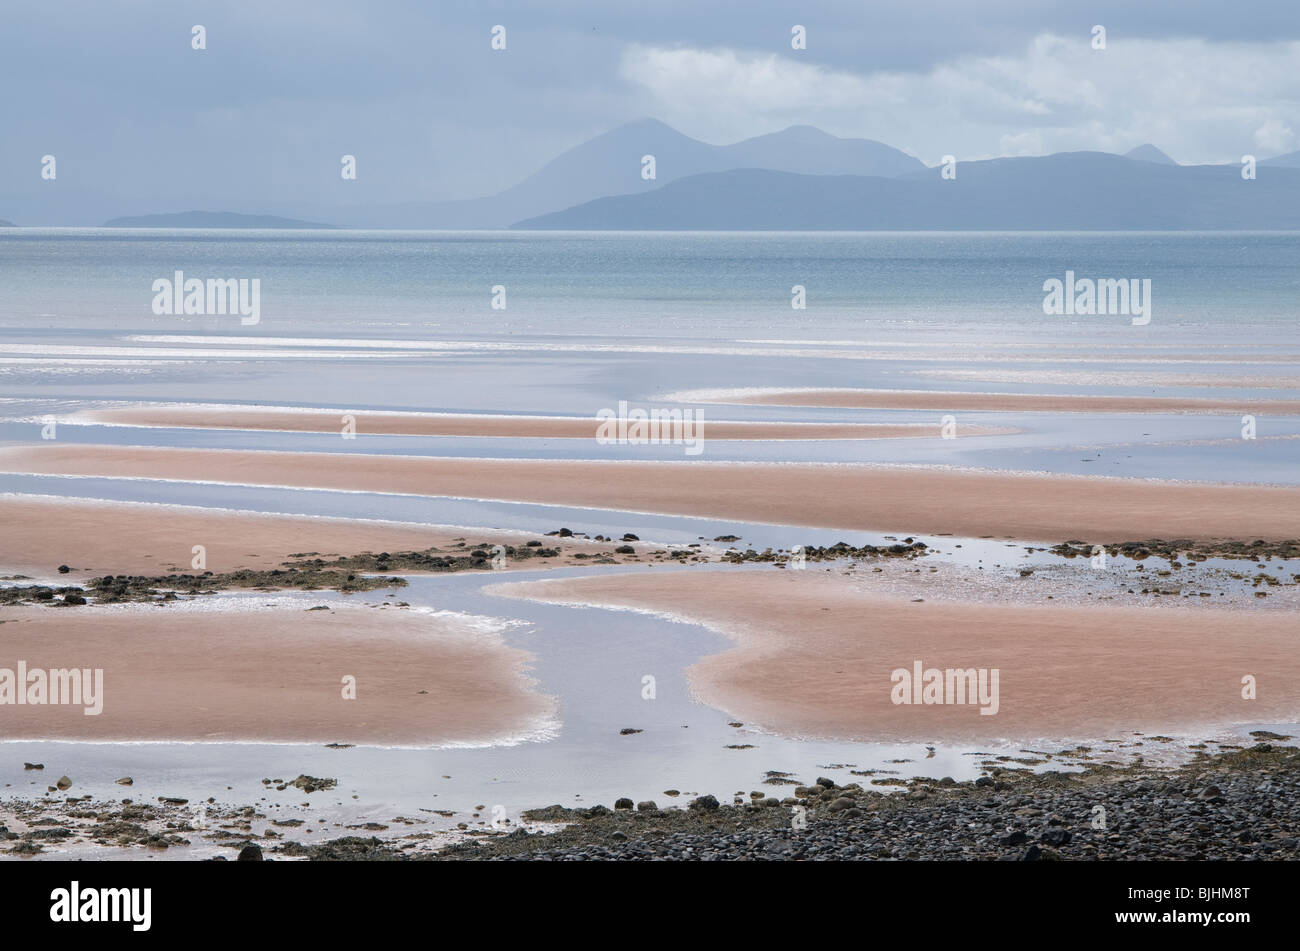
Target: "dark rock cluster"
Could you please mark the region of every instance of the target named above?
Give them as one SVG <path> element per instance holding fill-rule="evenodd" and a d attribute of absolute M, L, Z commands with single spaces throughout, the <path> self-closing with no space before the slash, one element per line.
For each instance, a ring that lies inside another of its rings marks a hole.
<path fill-rule="evenodd" d="M 1177 770 L 1095 767 L 1080 773 L 1053 772 L 1032 774 L 1008 771 L 973 782 L 915 780 L 899 793 L 888 795 L 853 784 L 841 787 L 824 778 L 781 801 L 768 797 L 733 806 L 720 805 L 712 796 L 695 800 L 687 810 L 647 812 L 545 809 L 546 818 L 573 822 L 558 834 L 530 834 L 521 829 L 512 834 L 444 849 L 437 857 L 451 859 L 578 861 L 625 860 L 1148 860 L 1271 860 L 1300 858 L 1300 752 L 1263 743 L 1242 752 L 1204 758 Z"/>
<path fill-rule="evenodd" d="M 926 543 L 908 538 L 901 543 L 879 546 L 867 545 L 855 547 L 843 542 L 830 546 L 802 546 L 802 556 L 805 561 L 817 562 L 841 559 L 866 559 L 880 557 L 893 557 L 912 558 L 926 554 L 928 547 Z M 761 552 L 751 549 L 742 551 L 734 549 L 728 551 L 721 556 L 721 561 L 738 564 L 749 562 L 770 562 L 785 564 L 798 557 L 795 553 L 781 550 L 774 551 L 769 548 Z"/>

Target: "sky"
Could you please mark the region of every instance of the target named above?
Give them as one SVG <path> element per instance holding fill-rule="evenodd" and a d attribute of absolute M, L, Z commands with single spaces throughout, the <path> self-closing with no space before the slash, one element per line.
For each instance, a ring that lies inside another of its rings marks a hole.
<path fill-rule="evenodd" d="M 837 135 L 878 139 L 936 165 L 948 153 L 962 160 L 1084 149 L 1121 152 L 1150 141 L 1182 163 L 1238 162 L 1247 153 L 1264 158 L 1300 148 L 1300 4 L 1295 0 L 1015 0 L 935 0 L 807 2 L 646 0 L 642 2 L 450 2 L 307 0 L 0 0 L 0 197 L 38 189 L 41 156 L 56 155 L 59 184 L 161 205 L 256 211 L 260 202 L 331 202 L 348 198 L 385 202 L 477 197 L 511 186 L 562 151 L 628 121 L 651 116 L 707 143 L 722 144 L 806 123 Z M 338 170 L 343 154 L 357 157 L 358 181 L 343 184 Z M 794 25 L 806 27 L 807 49 L 790 47 Z M 492 28 L 505 26 L 506 49 L 491 49 Z M 192 49 L 192 26 L 206 29 L 206 49 Z M 1106 49 L 1093 49 L 1093 27 L 1106 29 Z"/>

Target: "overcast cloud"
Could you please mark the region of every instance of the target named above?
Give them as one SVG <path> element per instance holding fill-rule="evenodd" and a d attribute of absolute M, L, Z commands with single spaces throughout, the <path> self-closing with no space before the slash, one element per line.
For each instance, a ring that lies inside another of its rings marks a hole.
<path fill-rule="evenodd" d="M 663 120 L 698 139 L 729 140 L 798 124 L 811 124 L 838 135 L 878 138 L 934 164 L 946 153 L 963 160 L 1086 149 L 1121 152 L 1150 140 L 1184 163 L 1237 162 L 1245 151 L 1267 156 L 1297 148 L 1296 129 L 1300 128 L 1300 42 L 1211 42 L 1201 39 L 1109 39 L 1105 51 L 1093 49 L 1089 37 L 1042 34 L 1004 55 L 961 56 L 919 72 L 837 70 L 801 58 L 800 54 L 632 45 L 624 49 L 621 76 L 649 94 L 649 107 Z"/>
<path fill-rule="evenodd" d="M 562 150 L 629 120 L 652 115 L 705 142 L 724 143 L 798 124 L 885 141 L 933 164 L 945 153 L 963 159 L 1090 148 L 1120 152 L 1149 140 L 1182 162 L 1232 162 L 1248 151 L 1264 157 L 1300 148 L 1300 23 L 1295 1 L 1150 3 L 917 0 L 899 4 L 678 2 L 423 3 L 407 0 L 365 4 L 332 0 L 194 2 L 187 0 L 1 0 L 0 87 L 3 91 L 0 197 L 39 189 L 39 157 L 57 155 L 60 186 L 191 207 L 255 210 L 261 201 L 340 201 L 339 156 L 357 155 L 359 174 L 347 198 L 382 202 L 486 195 L 513 184 Z M 790 27 L 807 27 L 808 49 L 790 49 Z M 507 27 L 507 51 L 490 50 L 490 29 Z M 193 24 L 207 27 L 207 50 L 189 48 Z M 1089 45 L 1094 23 L 1108 28 L 1105 52 Z"/>

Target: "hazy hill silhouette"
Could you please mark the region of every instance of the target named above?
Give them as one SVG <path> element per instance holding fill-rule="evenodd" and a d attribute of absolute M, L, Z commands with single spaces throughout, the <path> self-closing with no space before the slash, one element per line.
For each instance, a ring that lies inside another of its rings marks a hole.
<path fill-rule="evenodd" d="M 648 193 L 600 199 L 516 223 L 523 229 L 708 230 L 1093 230 L 1300 229 L 1300 169 L 1267 166 L 1254 181 L 1242 180 L 1239 166 L 1168 166 L 1100 152 L 1073 152 L 1033 158 L 1006 158 L 958 164 L 956 179 L 944 180 L 937 168 L 890 178 L 875 176 L 816 176 L 752 169 L 689 176 Z"/>

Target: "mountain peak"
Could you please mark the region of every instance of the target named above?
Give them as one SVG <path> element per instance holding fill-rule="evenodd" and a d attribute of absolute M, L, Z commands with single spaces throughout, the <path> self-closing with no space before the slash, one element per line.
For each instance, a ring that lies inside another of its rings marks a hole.
<path fill-rule="evenodd" d="M 1134 160 L 1169 165 L 1178 165 L 1178 163 L 1160 149 L 1149 143 L 1135 147 L 1124 154 L 1124 157 Z"/>
<path fill-rule="evenodd" d="M 667 131 L 680 135 L 678 131 L 661 120 L 656 118 L 647 116 L 626 122 L 610 131 L 637 130 Z"/>
<path fill-rule="evenodd" d="M 772 133 L 775 135 L 813 139 L 832 139 L 839 138 L 814 126 L 806 124 L 799 124 L 797 125 L 792 125 L 777 133 Z"/>

